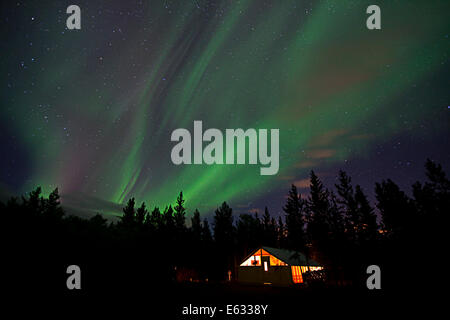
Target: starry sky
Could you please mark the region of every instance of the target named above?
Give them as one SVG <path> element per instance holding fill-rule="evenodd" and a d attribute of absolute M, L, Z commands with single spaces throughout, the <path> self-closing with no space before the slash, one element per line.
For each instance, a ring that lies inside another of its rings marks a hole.
<path fill-rule="evenodd" d="M 448 16 L 450 5 L 449 1 L 292 1 L 245 0 L 237 1 L 188 0 L 184 1 L 1 1 L 1 29 L 0 188 L 2 195 L 23 194 L 40 185 L 46 195 L 57 186 L 68 211 L 87 215 L 98 212 L 113 216 L 132 195 L 152 207 L 173 203 L 181 189 L 185 195 L 189 216 L 196 207 L 207 217 L 224 199 L 239 213 L 262 210 L 266 205 L 274 216 L 279 214 L 290 185 L 294 184 L 303 192 L 307 192 L 309 171 L 313 168 L 330 188 L 339 169 L 346 170 L 373 200 L 374 182 L 390 177 L 407 192 L 414 181 L 424 178 L 423 164 L 428 157 L 441 163 L 446 170 L 450 169 L 449 30 Z M 193 132 L 193 120 L 202 120 L 204 129 L 211 128 L 278 128 L 280 132 L 280 170 L 276 176 L 260 176 L 259 165 L 174 165 L 170 160 L 172 130 L 186 128 Z M 382 30 L 368 30 L 366 9 L 372 3 L 381 7 Z M 75 3 L 81 8 L 81 30 L 68 30 L 66 8 Z"/>

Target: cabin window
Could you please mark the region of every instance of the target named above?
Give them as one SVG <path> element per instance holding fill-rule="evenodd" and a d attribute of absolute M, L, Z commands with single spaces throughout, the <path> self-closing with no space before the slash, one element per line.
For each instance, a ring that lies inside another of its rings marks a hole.
<path fill-rule="evenodd" d="M 272 255 L 270 255 L 270 265 L 273 266 L 286 266 L 288 265 L 284 262 L 280 260 Z"/>
<path fill-rule="evenodd" d="M 266 271 L 267 273 L 268 269 L 268 265 L 267 261 L 264 261 L 264 271 Z"/>
<path fill-rule="evenodd" d="M 240 265 L 242 266 L 261 266 L 261 257 L 256 255 L 254 255 L 250 257 L 245 261 Z"/>
<path fill-rule="evenodd" d="M 257 251 L 250 257 L 239 266 L 261 266 L 261 256 L 269 256 L 270 266 L 285 266 L 289 265 L 280 260 L 263 249 L 261 249 Z"/>
<path fill-rule="evenodd" d="M 308 266 L 301 266 L 301 272 L 304 273 L 309 271 L 313 272 L 315 271 L 319 271 L 323 269 L 323 267 L 318 267 L 310 266 L 308 269 Z"/>
<path fill-rule="evenodd" d="M 310 271 L 319 271 L 323 269 L 323 267 L 310 267 L 310 269 L 309 267 Z"/>
<path fill-rule="evenodd" d="M 291 266 L 292 276 L 293 282 L 296 283 L 303 283 L 302 273 L 301 270 L 300 266 Z"/>

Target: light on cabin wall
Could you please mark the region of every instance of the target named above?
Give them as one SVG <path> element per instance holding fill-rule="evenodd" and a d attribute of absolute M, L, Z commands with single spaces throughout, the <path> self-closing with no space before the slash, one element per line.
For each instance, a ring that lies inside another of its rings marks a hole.
<path fill-rule="evenodd" d="M 266 260 L 264 263 L 264 271 L 266 271 L 267 273 L 268 269 L 268 264 Z"/>

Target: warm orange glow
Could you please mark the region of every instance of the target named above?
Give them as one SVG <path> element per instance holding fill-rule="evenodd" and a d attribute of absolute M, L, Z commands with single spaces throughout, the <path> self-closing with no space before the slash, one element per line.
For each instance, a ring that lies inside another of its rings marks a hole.
<path fill-rule="evenodd" d="M 301 272 L 304 273 L 309 271 L 313 272 L 315 271 L 319 271 L 323 269 L 323 267 L 303 266 L 301 266 Z"/>
<path fill-rule="evenodd" d="M 263 255 L 261 256 L 270 256 L 270 252 L 269 254 L 266 250 L 262 249 L 259 249 L 256 253 L 255 251 L 255 255 L 259 256 Z"/>
<path fill-rule="evenodd" d="M 284 262 L 280 260 L 272 255 L 270 255 L 270 265 L 273 266 L 286 266 L 288 265 Z"/>
<path fill-rule="evenodd" d="M 287 264 L 269 253 L 265 250 L 264 249 L 260 249 L 253 255 L 243 262 L 240 266 L 261 266 L 261 256 L 269 256 L 270 264 L 270 266 L 287 266 Z"/>
<path fill-rule="evenodd" d="M 257 255 L 253 255 L 243 262 L 240 266 L 261 266 L 261 257 Z"/>
<path fill-rule="evenodd" d="M 295 283 L 303 283 L 302 273 L 300 267 L 298 266 L 291 266 L 292 276 L 294 284 Z"/>

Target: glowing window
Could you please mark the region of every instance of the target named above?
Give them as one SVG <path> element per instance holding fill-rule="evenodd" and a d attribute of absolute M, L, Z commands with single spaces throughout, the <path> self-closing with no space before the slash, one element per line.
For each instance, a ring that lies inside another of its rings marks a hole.
<path fill-rule="evenodd" d="M 299 266 L 291 266 L 292 276 L 293 282 L 296 283 L 303 283 L 303 281 L 301 269 Z"/>
<path fill-rule="evenodd" d="M 267 273 L 268 269 L 268 265 L 267 261 L 264 261 L 264 271 L 266 271 Z"/>
<path fill-rule="evenodd" d="M 310 271 L 312 272 L 317 271 L 323 270 L 323 267 L 316 267 L 310 266 L 308 269 L 308 266 L 301 266 L 301 272 L 304 273 Z"/>
<path fill-rule="evenodd" d="M 323 267 L 310 267 L 310 271 L 319 271 L 323 269 Z"/>
<path fill-rule="evenodd" d="M 272 255 L 270 255 L 270 265 L 273 266 L 285 266 L 288 265 L 284 262 L 280 260 Z"/>
<path fill-rule="evenodd" d="M 257 251 L 250 257 L 239 266 L 261 266 L 261 256 L 267 256 L 269 257 L 270 265 L 273 266 L 285 266 L 289 265 L 280 260 L 263 249 L 261 249 Z"/>
<path fill-rule="evenodd" d="M 250 257 L 241 264 L 241 266 L 261 266 L 261 257 L 259 256 L 254 255 Z"/>

